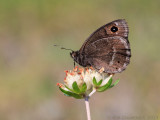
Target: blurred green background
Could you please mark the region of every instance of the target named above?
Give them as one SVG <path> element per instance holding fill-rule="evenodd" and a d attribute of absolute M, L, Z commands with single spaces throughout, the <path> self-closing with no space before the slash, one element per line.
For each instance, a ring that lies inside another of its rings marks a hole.
<path fill-rule="evenodd" d="M 61 50 L 59 48 L 53 47 L 53 44 L 58 44 L 77 51 L 81 46 L 86 38 L 95 30 L 101 26 L 116 19 L 124 18 L 128 23 L 130 31 L 129 36 L 132 52 L 131 63 L 123 73 L 115 75 L 115 79 L 120 78 L 119 84 L 115 87 L 103 93 L 96 93 L 90 100 L 92 120 L 102 119 L 100 120 L 118 120 L 127 119 L 137 120 L 145 118 L 145 120 L 160 120 L 160 79 L 159 75 L 160 69 L 160 7 L 160 1 L 156 0 L 83 0 L 79 1 L 69 0 L 0 0 L 0 120 L 82 120 L 86 119 L 84 100 L 77 100 L 64 96 L 56 86 L 57 81 L 62 83 L 65 76 L 64 70 L 68 70 L 73 68 L 73 60 L 70 58 L 69 51 Z"/>

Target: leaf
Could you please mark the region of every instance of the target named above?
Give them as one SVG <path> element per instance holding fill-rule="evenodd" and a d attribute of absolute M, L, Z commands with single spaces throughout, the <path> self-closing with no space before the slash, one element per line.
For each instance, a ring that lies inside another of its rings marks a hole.
<path fill-rule="evenodd" d="M 118 80 L 116 80 L 114 84 L 113 84 L 108 88 L 111 88 L 118 84 L 120 80 L 119 78 Z"/>
<path fill-rule="evenodd" d="M 97 82 L 95 77 L 93 77 L 93 83 L 96 87 L 98 83 Z"/>
<path fill-rule="evenodd" d="M 112 83 L 112 78 L 110 78 L 108 82 L 103 86 L 98 88 L 97 90 L 98 92 L 102 92 L 108 89 Z"/>
<path fill-rule="evenodd" d="M 80 88 L 81 93 L 84 93 L 86 91 L 87 87 L 86 83 L 85 82 L 82 86 L 81 90 Z"/>
<path fill-rule="evenodd" d="M 97 86 L 100 86 L 101 85 L 103 80 L 101 79 L 97 84 Z"/>
<path fill-rule="evenodd" d="M 71 97 L 73 97 L 77 99 L 80 99 L 85 98 L 81 95 L 79 95 L 75 93 L 73 93 L 69 91 L 67 91 L 63 89 L 60 87 L 59 88 L 64 94 L 65 95 Z"/>
<path fill-rule="evenodd" d="M 78 86 L 76 80 L 74 83 L 73 81 L 72 87 L 75 93 L 80 93 L 80 90 Z"/>
<path fill-rule="evenodd" d="M 74 92 L 74 90 L 69 88 L 69 87 L 65 85 L 65 86 L 69 91 Z"/>
<path fill-rule="evenodd" d="M 73 97 L 77 99 L 83 99 L 84 98 L 83 95 L 78 95 L 80 94 L 73 93 L 72 96 Z"/>
<path fill-rule="evenodd" d="M 67 91 L 63 89 L 60 87 L 59 88 L 65 95 L 70 96 L 73 94 L 69 91 Z"/>

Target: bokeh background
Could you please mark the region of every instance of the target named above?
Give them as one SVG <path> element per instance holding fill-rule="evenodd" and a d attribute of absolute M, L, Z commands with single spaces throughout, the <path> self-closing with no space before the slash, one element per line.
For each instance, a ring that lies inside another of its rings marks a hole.
<path fill-rule="evenodd" d="M 120 81 L 117 86 L 103 93 L 96 93 L 90 100 L 92 120 L 102 119 L 103 120 L 126 120 L 130 119 L 135 120 L 160 120 L 160 78 L 159 74 L 160 70 L 160 9 L 160 0 L 83 0 L 79 1 L 73 0 L 0 0 L 0 120 L 82 120 L 86 119 L 85 107 L 84 100 L 78 100 L 64 96 L 59 90 L 55 83 L 60 82 L 62 83 L 65 76 L 64 70 L 68 70 L 73 68 L 73 60 L 70 58 L 69 51 L 62 50 L 56 47 L 52 47 L 54 43 L 77 51 L 81 46 L 86 38 L 95 30 L 99 27 L 113 20 L 123 18 L 127 20 L 130 30 L 129 37 L 132 53 L 131 63 L 123 73 L 115 75 L 114 79 L 120 78 Z"/>

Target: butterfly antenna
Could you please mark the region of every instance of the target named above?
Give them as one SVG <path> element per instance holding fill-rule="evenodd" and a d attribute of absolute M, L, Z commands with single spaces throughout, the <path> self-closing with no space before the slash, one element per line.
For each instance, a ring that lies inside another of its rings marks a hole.
<path fill-rule="evenodd" d="M 53 45 L 56 47 L 60 47 L 60 48 L 65 50 L 69 50 L 73 52 L 73 50 L 71 49 L 65 48 L 59 45 Z"/>

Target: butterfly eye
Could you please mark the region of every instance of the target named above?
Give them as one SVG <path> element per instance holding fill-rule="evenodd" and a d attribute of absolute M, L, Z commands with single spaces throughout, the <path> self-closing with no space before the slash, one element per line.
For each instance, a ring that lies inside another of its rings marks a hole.
<path fill-rule="evenodd" d="M 114 26 L 111 28 L 112 33 L 113 32 L 117 32 L 118 30 L 118 28 Z"/>

